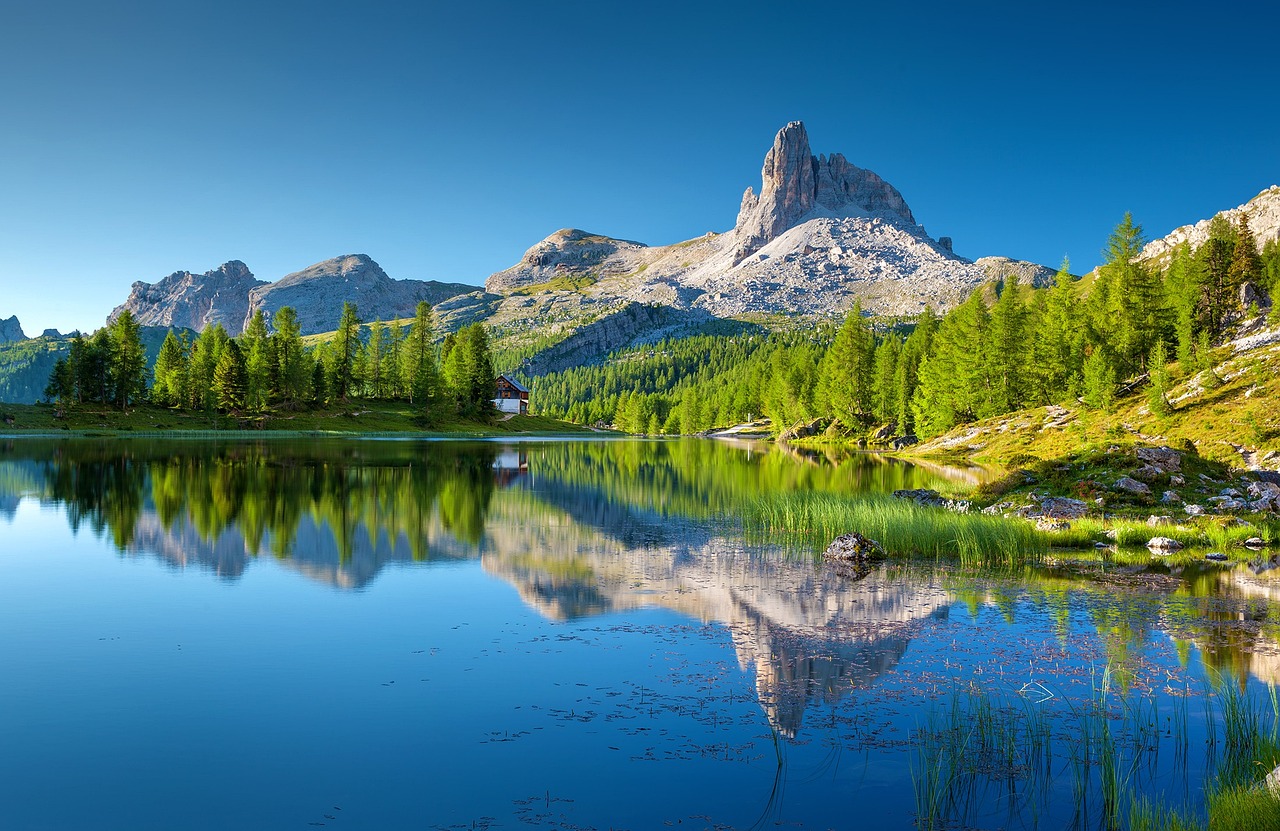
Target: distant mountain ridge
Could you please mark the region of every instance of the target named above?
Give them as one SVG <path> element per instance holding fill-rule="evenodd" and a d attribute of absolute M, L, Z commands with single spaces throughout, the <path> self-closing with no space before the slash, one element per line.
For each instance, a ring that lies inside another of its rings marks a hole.
<path fill-rule="evenodd" d="M 1234 225 L 1242 214 L 1247 215 L 1248 225 L 1260 247 L 1271 241 L 1280 239 L 1280 186 L 1272 185 L 1247 202 L 1235 208 L 1221 211 L 1220 215 Z M 1203 219 L 1197 222 L 1179 227 L 1163 237 L 1148 242 L 1140 253 L 1143 259 L 1161 262 L 1168 259 L 1179 244 L 1188 243 L 1193 249 L 1202 245 L 1208 240 L 1211 219 Z"/>
<path fill-rule="evenodd" d="M 334 330 L 345 302 L 354 302 L 365 320 L 411 317 L 420 299 L 434 305 L 449 298 L 476 291 L 476 286 L 453 283 L 392 279 L 366 254 L 349 254 L 329 259 L 270 283 L 256 279 L 244 263 L 235 259 L 202 275 L 180 270 L 154 283 L 134 282 L 129 298 L 108 316 L 109 323 L 127 308 L 143 326 L 184 327 L 197 331 L 218 322 L 233 336 L 241 334 L 255 312 L 260 308 L 268 319 L 283 306 L 292 306 L 297 312 L 303 335 Z"/>

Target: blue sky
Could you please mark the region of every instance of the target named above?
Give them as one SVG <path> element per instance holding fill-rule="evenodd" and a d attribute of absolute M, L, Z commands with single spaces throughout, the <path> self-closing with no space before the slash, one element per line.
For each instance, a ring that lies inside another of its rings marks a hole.
<path fill-rule="evenodd" d="M 1165 4 L 1155 13 L 1121 4 L 881 3 L 444 3 L 208 2 L 0 2 L 0 318 L 17 313 L 26 330 L 96 328 L 136 280 L 154 281 L 176 270 L 205 271 L 237 258 L 267 281 L 341 253 L 368 253 L 393 277 L 481 282 L 551 231 L 570 226 L 660 245 L 731 227 L 744 188 L 759 185 L 759 167 L 776 131 L 789 120 L 805 120 L 815 153 L 840 152 L 895 184 L 932 236 L 949 235 L 964 256 L 1005 255 L 1083 270 L 1095 265 L 1107 235 L 1126 210 L 1154 236 L 1246 201 L 1280 179 L 1278 81 L 1272 38 L 1279 15 L 1264 5 Z"/>

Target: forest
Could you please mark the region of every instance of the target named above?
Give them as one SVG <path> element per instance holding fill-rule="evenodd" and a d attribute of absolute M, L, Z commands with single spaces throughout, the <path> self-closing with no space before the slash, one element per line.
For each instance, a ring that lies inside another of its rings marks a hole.
<path fill-rule="evenodd" d="M 1051 286 L 1035 289 L 1010 276 L 976 288 L 966 301 L 941 318 L 928 309 L 916 320 L 889 322 L 868 319 L 856 305 L 839 327 L 732 336 L 684 338 L 617 352 L 601 365 L 575 368 L 534 380 L 534 395 L 540 412 L 580 423 L 610 423 L 631 433 L 689 434 L 767 416 L 777 429 L 820 419 L 833 423 L 847 435 L 860 435 L 876 425 L 889 425 L 896 434 L 927 438 L 968 422 L 1028 407 L 1074 401 L 1092 409 L 1109 410 L 1123 391 L 1142 388 L 1154 413 L 1168 408 L 1169 362 L 1176 359 L 1185 371 L 1202 372 L 1201 385 L 1215 386 L 1208 354 L 1241 324 L 1269 310 L 1274 324 L 1280 317 L 1270 300 L 1280 283 L 1280 244 L 1272 240 L 1260 249 L 1243 216 L 1235 225 L 1219 215 L 1211 223 L 1208 241 L 1194 249 L 1184 244 L 1159 266 L 1139 258 L 1146 241 L 1141 227 L 1127 214 L 1110 236 L 1097 274 L 1076 279 L 1065 261 Z"/>
<path fill-rule="evenodd" d="M 254 414 L 337 405 L 357 399 L 402 400 L 412 403 L 427 423 L 450 416 L 481 420 L 493 415 L 493 362 L 486 330 L 480 325 L 467 326 L 437 344 L 431 306 L 421 301 L 407 330 L 399 322 L 362 324 L 356 305 L 345 302 L 338 328 L 329 339 L 309 347 L 304 342 L 294 309 L 285 306 L 273 315 L 273 332 L 261 311 L 254 315 L 243 334 L 233 339 L 219 323 L 208 326 L 194 338 L 169 330 L 149 374 L 138 326 L 128 309 L 90 337 L 74 337 L 68 355 L 55 362 L 44 396 L 62 407 L 86 403 L 104 403 L 126 408 L 143 400 L 167 407 L 191 411 Z"/>

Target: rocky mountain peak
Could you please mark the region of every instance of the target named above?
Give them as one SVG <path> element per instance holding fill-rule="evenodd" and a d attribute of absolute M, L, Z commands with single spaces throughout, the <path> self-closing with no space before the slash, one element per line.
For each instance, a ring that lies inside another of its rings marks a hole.
<path fill-rule="evenodd" d="M 791 228 L 814 216 L 836 217 L 875 216 L 900 219 L 913 226 L 916 220 L 899 192 L 875 173 L 852 164 L 840 153 L 813 157 L 804 123 L 795 120 L 779 130 L 762 166 L 762 184 L 759 196 L 749 187 L 744 194 L 734 232 L 732 259 L 735 264 Z"/>
<path fill-rule="evenodd" d="M 221 323 L 232 336 L 240 334 L 248 305 L 248 294 L 250 290 L 265 283 L 256 279 L 245 263 L 232 259 L 216 269 L 198 275 L 188 271 L 177 271 L 154 283 L 134 282 L 129 297 L 108 316 L 108 323 L 114 320 L 127 308 L 142 326 L 184 327 L 199 331 L 214 323 Z"/>
<path fill-rule="evenodd" d="M 5 343 L 15 341 L 25 340 L 26 336 L 16 315 L 0 321 L 0 343 Z"/>

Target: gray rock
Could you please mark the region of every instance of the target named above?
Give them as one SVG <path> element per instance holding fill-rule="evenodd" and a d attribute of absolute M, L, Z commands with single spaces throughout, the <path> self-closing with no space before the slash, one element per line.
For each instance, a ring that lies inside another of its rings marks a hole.
<path fill-rule="evenodd" d="M 1211 561 L 1216 561 L 1221 562 L 1229 559 L 1225 553 L 1219 552 L 1207 552 L 1204 558 Z"/>
<path fill-rule="evenodd" d="M 1080 500 L 1062 497 L 1046 497 L 1040 500 L 1040 511 L 1042 516 L 1052 519 L 1078 519 L 1085 516 L 1088 510 L 1088 504 Z"/>
<path fill-rule="evenodd" d="M 1146 465 L 1153 466 L 1166 473 L 1172 473 L 1180 470 L 1182 457 L 1180 452 L 1167 447 L 1140 447 L 1136 449 L 1137 459 Z"/>
<path fill-rule="evenodd" d="M 1163 493 L 1160 501 L 1165 504 L 1174 504 L 1181 502 L 1181 498 L 1174 490 L 1168 490 Z"/>
<path fill-rule="evenodd" d="M 735 265 L 787 230 L 799 224 L 802 218 L 818 209 L 837 215 L 849 213 L 863 215 L 873 212 L 889 212 L 913 226 L 915 220 L 900 193 L 873 172 L 853 166 L 840 154 L 815 157 L 811 154 L 807 132 L 802 122 L 788 123 L 776 136 L 773 146 L 766 155 L 761 173 L 762 187 L 758 197 L 749 187 L 744 194 L 735 228 L 731 262 Z"/>
<path fill-rule="evenodd" d="M 1178 487 L 1185 485 L 1185 478 L 1180 475 L 1171 475 L 1170 479 L 1170 483 L 1175 486 Z"/>
<path fill-rule="evenodd" d="M 1205 515 L 1206 511 L 1203 507 L 1197 504 L 1187 504 L 1184 508 L 1185 512 L 1190 516 L 1196 517 Z"/>
<path fill-rule="evenodd" d="M 855 532 L 838 537 L 830 543 L 824 554 L 824 559 L 833 561 L 860 562 L 882 559 L 886 556 L 884 549 L 879 543 Z"/>
<path fill-rule="evenodd" d="M 1173 524 L 1174 521 L 1172 516 L 1166 515 L 1150 515 L 1147 520 L 1146 523 L 1148 527 L 1155 527 L 1164 524 Z"/>
<path fill-rule="evenodd" d="M 284 306 L 294 307 L 303 335 L 336 330 L 344 302 L 354 303 L 363 321 L 403 319 L 413 317 L 419 300 L 434 305 L 443 300 L 474 291 L 474 286 L 414 280 L 392 280 L 368 255 L 356 254 L 330 259 L 284 277 L 273 283 L 258 286 L 249 292 L 245 314 L 240 325 L 241 331 L 258 308 L 269 319 Z"/>
<path fill-rule="evenodd" d="M 1260 549 L 1266 546 L 1266 541 L 1259 537 L 1252 537 L 1245 540 L 1242 544 L 1246 547 L 1253 549 Z"/>
<path fill-rule="evenodd" d="M 1166 471 L 1153 465 L 1144 465 L 1133 472 L 1133 478 L 1137 479 L 1143 482 L 1152 483 L 1166 475 Z"/>
<path fill-rule="evenodd" d="M 188 271 L 175 272 L 154 283 L 140 281 L 133 283 L 129 297 L 108 316 L 108 323 L 114 321 L 127 308 L 138 323 L 145 326 L 180 327 L 201 331 L 208 325 L 221 324 L 232 337 L 241 334 L 249 305 L 249 291 L 266 284 L 254 276 L 243 262 L 234 259 L 213 270 L 198 275 Z"/>
<path fill-rule="evenodd" d="M 1119 479 L 1115 484 L 1115 489 L 1138 495 L 1146 496 L 1150 495 L 1151 491 L 1148 485 L 1130 477 L 1124 476 Z"/>
<path fill-rule="evenodd" d="M 1036 529 L 1043 532 L 1057 532 L 1070 530 L 1072 526 L 1070 522 L 1063 520 L 1053 519 L 1046 517 L 1039 517 L 1036 522 Z"/>
<path fill-rule="evenodd" d="M 27 339 L 25 334 L 16 315 L 0 321 L 0 343 L 4 343 L 25 340 Z"/>
<path fill-rule="evenodd" d="M 798 439 L 807 438 L 822 433 L 826 427 L 826 422 L 821 419 L 817 419 L 810 422 L 798 424 L 782 432 L 778 437 L 778 441 L 792 441 Z"/>
<path fill-rule="evenodd" d="M 1174 552 L 1182 549 L 1184 546 L 1176 540 L 1166 537 L 1157 536 L 1150 539 L 1146 545 L 1150 549 L 1154 551 L 1165 552 Z"/>

